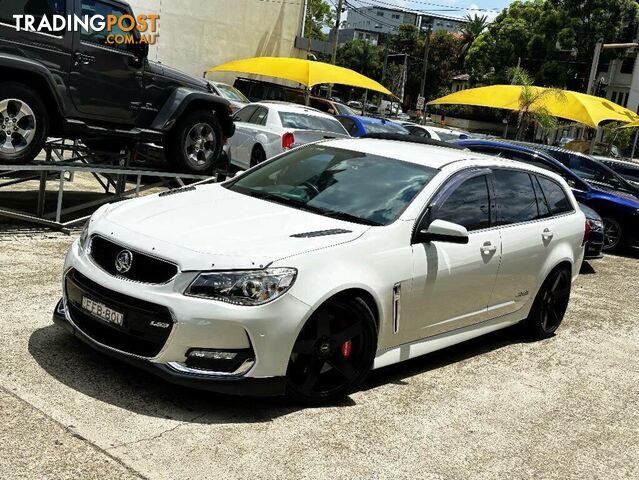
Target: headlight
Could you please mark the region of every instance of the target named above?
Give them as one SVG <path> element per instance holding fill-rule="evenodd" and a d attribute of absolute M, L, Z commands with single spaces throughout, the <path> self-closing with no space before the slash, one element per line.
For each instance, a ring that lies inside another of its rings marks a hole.
<path fill-rule="evenodd" d="M 89 226 L 90 220 L 85 223 L 85 224 L 79 238 L 79 246 L 81 251 L 84 251 L 88 238 Z"/>
<path fill-rule="evenodd" d="M 273 268 L 264 270 L 215 272 L 201 273 L 185 291 L 185 295 L 205 298 L 222 301 L 238 305 L 247 305 L 251 306 L 260 305 L 272 301 L 286 292 L 293 285 L 297 272 L 295 268 Z"/>

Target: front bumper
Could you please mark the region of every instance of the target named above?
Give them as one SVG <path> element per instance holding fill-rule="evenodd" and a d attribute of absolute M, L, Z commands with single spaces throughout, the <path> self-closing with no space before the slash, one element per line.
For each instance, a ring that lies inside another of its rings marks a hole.
<path fill-rule="evenodd" d="M 64 300 L 60 299 L 56 307 L 53 316 L 54 323 L 63 328 L 94 349 L 102 353 L 136 367 L 147 371 L 169 382 L 185 387 L 227 394 L 262 396 L 276 396 L 285 394 L 286 380 L 284 376 L 262 378 L 203 375 L 180 372 L 167 365 L 154 363 L 144 359 L 113 350 L 98 343 L 71 324 L 66 318 Z"/>
<path fill-rule="evenodd" d="M 220 392 L 278 394 L 284 391 L 284 380 L 292 348 L 300 330 L 312 312 L 311 308 L 289 293 L 263 306 L 248 307 L 186 296 L 182 293 L 195 277 L 197 272 L 181 272 L 169 282 L 161 285 L 139 283 L 116 277 L 103 270 L 84 252 L 79 249 L 77 241 L 70 249 L 65 262 L 63 287 L 64 299 L 56 310 L 53 320 L 71 331 L 79 338 L 97 350 L 147 370 L 174 383 Z M 206 371 L 187 367 L 187 353 L 191 350 L 206 350 L 239 351 L 253 349 L 253 360 L 246 368 L 231 372 Z M 116 327 L 103 321 L 95 328 L 87 323 L 86 312 L 78 307 L 86 292 L 88 297 L 126 315 L 126 328 Z M 144 343 L 130 338 L 134 328 L 154 344 L 139 348 Z M 159 338 L 152 332 L 155 327 L 168 328 L 170 322 L 171 328 L 167 335 Z M 106 330 L 116 329 L 121 338 L 113 339 Z M 120 341 L 128 335 L 127 342 Z M 88 285 L 91 289 L 82 291 Z"/>

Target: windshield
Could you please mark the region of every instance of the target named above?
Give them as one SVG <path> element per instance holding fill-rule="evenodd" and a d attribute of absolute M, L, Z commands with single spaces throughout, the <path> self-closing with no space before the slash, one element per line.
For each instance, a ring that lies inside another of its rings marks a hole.
<path fill-rule="evenodd" d="M 226 99 L 245 103 L 249 103 L 249 100 L 238 90 L 228 85 L 222 84 L 215 84 L 215 87 L 219 90 L 221 95 Z"/>
<path fill-rule="evenodd" d="M 436 131 L 437 135 L 439 136 L 442 141 L 449 142 L 456 141 L 462 139 L 466 138 L 468 137 L 466 135 L 464 138 L 460 135 L 446 132 Z"/>
<path fill-rule="evenodd" d="M 336 102 L 334 102 L 335 107 L 337 111 L 337 114 L 342 115 L 353 116 L 358 115 L 351 108 L 343 104 Z"/>
<path fill-rule="evenodd" d="M 292 129 L 320 131 L 336 133 L 343 135 L 347 133 L 339 122 L 330 118 L 326 118 L 313 115 L 309 115 L 292 112 L 279 112 L 279 116 L 283 127 Z"/>
<path fill-rule="evenodd" d="M 391 123 L 363 123 L 364 128 L 366 131 L 366 133 L 386 133 L 405 134 L 409 134 L 408 130 L 401 126 Z"/>
<path fill-rule="evenodd" d="M 320 145 L 312 145 L 292 151 L 227 184 L 230 190 L 330 217 L 368 225 L 386 225 L 394 222 L 430 180 L 437 174 L 438 170 L 425 166 L 379 156 Z"/>

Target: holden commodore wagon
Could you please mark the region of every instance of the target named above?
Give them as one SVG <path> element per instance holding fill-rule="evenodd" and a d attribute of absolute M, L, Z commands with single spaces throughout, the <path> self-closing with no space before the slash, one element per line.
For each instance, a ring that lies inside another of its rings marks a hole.
<path fill-rule="evenodd" d="M 538 340 L 554 335 L 568 307 L 571 285 L 581 266 L 587 234 L 584 216 L 562 177 L 529 165 L 452 148 L 381 139 L 343 139 L 304 146 L 271 159 L 222 184 L 202 184 L 106 206 L 96 212 L 67 254 L 63 275 L 63 295 L 53 318 L 95 349 L 145 369 L 177 384 L 225 392 L 287 395 L 306 404 L 331 403 L 357 389 L 370 370 L 401 362 L 520 322 Z"/>

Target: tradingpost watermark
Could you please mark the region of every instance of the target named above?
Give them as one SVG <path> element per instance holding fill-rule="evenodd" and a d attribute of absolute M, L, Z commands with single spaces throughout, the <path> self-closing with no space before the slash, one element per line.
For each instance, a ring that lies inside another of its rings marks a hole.
<path fill-rule="evenodd" d="M 25 14 L 13 15 L 15 22 L 15 27 L 18 32 L 23 31 L 51 34 L 58 34 L 65 31 L 76 32 L 89 32 L 93 35 L 98 35 L 106 45 L 155 44 L 159 35 L 159 23 L 160 15 L 154 14 L 133 16 L 129 14 L 121 15 L 52 15 L 37 16 Z"/>

